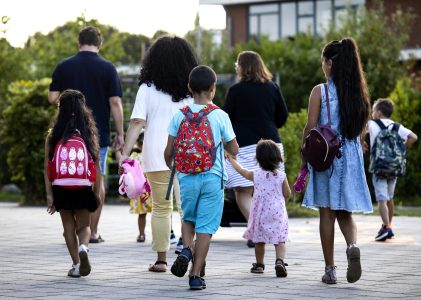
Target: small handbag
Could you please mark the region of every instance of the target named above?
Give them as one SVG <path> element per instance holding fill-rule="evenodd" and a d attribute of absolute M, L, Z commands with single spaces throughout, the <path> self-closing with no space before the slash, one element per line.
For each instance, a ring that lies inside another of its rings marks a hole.
<path fill-rule="evenodd" d="M 335 157 L 340 158 L 342 157 L 341 149 L 342 143 L 340 136 L 335 130 L 331 128 L 331 123 L 329 99 L 328 88 L 327 84 L 324 84 L 328 117 L 328 123 L 325 125 L 318 125 L 314 128 L 310 130 L 309 134 L 306 137 L 303 145 L 301 151 L 304 158 L 314 169 L 316 171 L 323 171 L 329 168 L 332 164 Z"/>

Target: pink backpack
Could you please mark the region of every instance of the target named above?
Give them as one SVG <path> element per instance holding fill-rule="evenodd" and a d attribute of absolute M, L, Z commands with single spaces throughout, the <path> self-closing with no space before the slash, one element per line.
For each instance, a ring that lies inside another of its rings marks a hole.
<path fill-rule="evenodd" d="M 126 194 L 128 198 L 133 199 L 141 196 L 142 194 L 151 192 L 150 186 L 146 179 L 146 178 L 139 163 L 136 159 L 126 159 L 122 164 L 122 168 L 124 169 L 123 173 L 120 177 L 119 182 L 119 193 L 122 195 Z"/>
<path fill-rule="evenodd" d="M 95 182 L 96 178 L 96 165 L 91 156 L 88 152 L 84 140 L 78 136 L 73 136 L 67 140 L 67 142 L 60 141 L 56 144 L 53 158 L 48 164 L 48 176 L 53 185 L 60 186 L 67 189 L 76 189 L 88 186 L 92 186 L 92 182 Z"/>

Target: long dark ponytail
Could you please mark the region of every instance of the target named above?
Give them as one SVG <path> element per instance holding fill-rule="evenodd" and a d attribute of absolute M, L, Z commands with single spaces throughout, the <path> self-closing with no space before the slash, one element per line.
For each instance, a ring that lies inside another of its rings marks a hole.
<path fill-rule="evenodd" d="M 343 135 L 348 139 L 352 139 L 360 135 L 364 129 L 369 118 L 370 112 L 370 103 L 368 89 L 361 63 L 358 47 L 353 38 L 345 38 L 340 41 L 333 41 L 329 43 L 324 47 L 322 56 L 327 60 L 332 60 L 332 66 L 330 75 L 336 86 L 339 101 L 340 121 L 340 128 Z"/>
<path fill-rule="evenodd" d="M 99 154 L 99 148 L 98 133 L 93 115 L 87 106 L 84 95 L 78 91 L 69 89 L 64 91 L 63 91 L 59 98 L 59 108 L 57 113 L 52 122 L 49 144 L 49 158 L 52 159 L 56 145 L 61 139 L 65 142 L 71 137 L 78 134 L 84 139 L 86 146 L 94 161 L 97 161 Z"/>

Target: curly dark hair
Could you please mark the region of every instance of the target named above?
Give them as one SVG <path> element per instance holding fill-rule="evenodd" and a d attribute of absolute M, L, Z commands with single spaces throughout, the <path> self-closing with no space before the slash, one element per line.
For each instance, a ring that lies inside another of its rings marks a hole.
<path fill-rule="evenodd" d="M 95 162 L 99 159 L 99 143 L 98 132 L 93 115 L 90 109 L 87 107 L 85 98 L 83 94 L 76 90 L 67 89 L 60 94 L 59 101 L 59 108 L 51 124 L 51 131 L 49 135 L 49 155 L 50 161 L 53 157 L 56 144 L 62 139 L 64 143 L 71 137 L 78 134 L 82 137 L 85 142 L 88 151 Z"/>
<path fill-rule="evenodd" d="M 345 38 L 340 41 L 332 41 L 325 46 L 322 53 L 323 58 L 333 61 L 330 75 L 336 87 L 339 101 L 340 121 L 340 128 L 342 133 L 349 139 L 355 138 L 361 134 L 367 123 L 370 115 L 370 104 L 368 88 L 361 63 L 358 47 L 354 39 L 350 38 Z"/>
<path fill-rule="evenodd" d="M 155 85 L 156 89 L 172 96 L 173 102 L 177 102 L 191 95 L 188 89 L 188 80 L 190 71 L 198 65 L 198 60 L 192 46 L 184 39 L 177 37 L 164 36 L 155 41 L 150 47 L 146 53 L 142 63 L 142 66 L 139 77 L 139 85 L 146 83 L 148 86 Z"/>
<path fill-rule="evenodd" d="M 279 148 L 277 144 L 271 140 L 267 139 L 262 139 L 257 143 L 256 150 L 256 159 L 262 169 L 268 171 L 275 172 L 279 167 L 280 162 L 282 162 L 282 156 Z"/>

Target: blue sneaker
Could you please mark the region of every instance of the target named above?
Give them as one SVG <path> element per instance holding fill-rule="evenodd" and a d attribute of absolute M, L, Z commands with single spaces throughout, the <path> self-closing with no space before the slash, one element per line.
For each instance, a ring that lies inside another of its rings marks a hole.
<path fill-rule="evenodd" d="M 181 237 L 180 237 L 177 244 L 175 251 L 175 254 L 180 254 L 183 248 L 183 242 Z"/>
<path fill-rule="evenodd" d="M 171 273 L 176 276 L 179 277 L 183 277 L 187 271 L 189 263 L 193 258 L 192 252 L 191 251 L 189 247 L 185 248 L 184 247 L 179 255 L 178 255 L 171 268 Z"/>
<path fill-rule="evenodd" d="M 171 230 L 170 237 L 170 244 L 175 244 L 177 243 L 177 239 L 173 231 L 174 230 Z"/>
<path fill-rule="evenodd" d="M 375 241 L 385 241 L 385 240 L 393 237 L 394 235 L 392 229 L 388 228 L 386 228 L 383 224 L 377 235 L 375 238 Z"/>
<path fill-rule="evenodd" d="M 201 290 L 207 287 L 206 286 L 206 285 L 204 281 L 205 280 L 198 276 L 191 276 L 189 279 L 189 283 L 191 291 L 192 290 Z"/>

